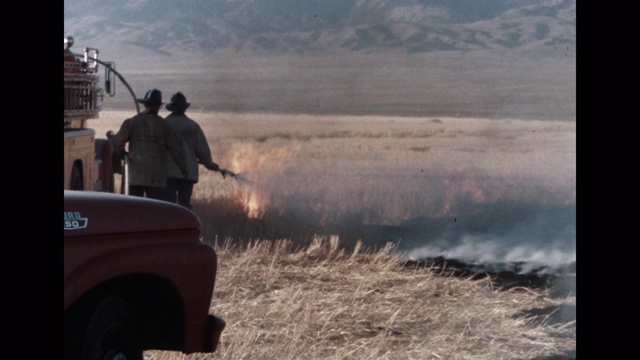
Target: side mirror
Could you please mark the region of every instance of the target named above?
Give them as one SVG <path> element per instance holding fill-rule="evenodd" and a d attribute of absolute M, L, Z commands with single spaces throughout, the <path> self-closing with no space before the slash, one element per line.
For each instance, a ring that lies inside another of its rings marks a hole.
<path fill-rule="evenodd" d="M 108 95 L 112 97 L 114 96 L 116 91 L 115 88 L 115 79 L 116 79 L 114 75 L 115 67 L 115 63 L 111 62 L 107 63 L 106 62 L 105 71 L 105 90 Z"/>

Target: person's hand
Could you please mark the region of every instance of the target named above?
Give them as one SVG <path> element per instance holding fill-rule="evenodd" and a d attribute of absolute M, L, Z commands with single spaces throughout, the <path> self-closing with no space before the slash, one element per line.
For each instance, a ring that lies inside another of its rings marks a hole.
<path fill-rule="evenodd" d="M 214 171 L 220 171 L 220 168 L 218 164 L 212 162 L 209 166 L 207 166 L 208 169 Z"/>
<path fill-rule="evenodd" d="M 232 171 L 225 169 L 221 169 L 220 171 L 224 179 L 226 176 L 230 176 L 235 177 L 236 175 Z"/>

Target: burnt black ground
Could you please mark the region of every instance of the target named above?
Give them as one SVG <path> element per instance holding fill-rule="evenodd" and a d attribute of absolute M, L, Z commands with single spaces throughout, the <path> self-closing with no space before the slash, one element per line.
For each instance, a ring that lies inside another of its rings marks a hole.
<path fill-rule="evenodd" d="M 419 261 L 406 261 L 404 266 L 434 267 L 442 270 L 441 274 L 448 276 L 457 276 L 480 280 L 490 277 L 494 288 L 504 290 L 520 287 L 532 289 L 546 289 L 551 298 L 562 298 L 570 296 L 576 296 L 575 264 L 555 273 L 546 273 L 544 268 L 526 273 L 521 273 L 517 271 L 522 264 L 504 264 L 493 268 L 511 269 L 507 270 L 492 271 L 482 266 L 472 265 L 453 259 L 446 259 L 441 257 Z M 516 316 L 527 316 L 534 322 L 544 322 L 548 324 L 567 323 L 576 320 L 576 305 L 562 305 L 545 308 L 527 310 Z"/>
<path fill-rule="evenodd" d="M 518 263 L 502 264 L 494 264 L 490 268 L 486 266 L 469 264 L 455 259 L 447 259 L 443 257 L 415 261 L 409 260 L 404 263 L 407 266 L 413 266 L 434 267 L 442 269 L 443 274 L 464 277 L 469 277 L 480 280 L 490 276 L 493 286 L 500 289 L 507 290 L 516 287 L 524 287 L 534 289 L 549 289 L 549 297 L 556 298 L 576 295 L 575 263 L 569 265 L 564 269 L 556 269 L 552 274 L 545 268 L 534 269 L 526 273 L 521 273 L 522 265 Z"/>
<path fill-rule="evenodd" d="M 494 287 L 501 290 L 506 290 L 518 287 L 533 289 L 547 289 L 550 298 L 562 298 L 570 296 L 576 296 L 576 288 L 575 263 L 570 265 L 565 269 L 560 270 L 556 269 L 554 273 L 546 273 L 547 269 L 542 268 L 526 273 L 517 272 L 523 264 L 504 264 L 492 266 L 493 271 L 481 266 L 468 264 L 454 259 L 446 259 L 442 257 L 417 261 L 406 261 L 404 266 L 435 267 L 443 270 L 439 272 L 444 276 L 457 276 L 480 280 L 490 277 Z M 576 304 L 562 304 L 557 306 L 550 306 L 542 308 L 534 308 L 521 311 L 512 317 L 517 318 L 526 318 L 531 325 L 542 325 L 569 324 L 573 322 L 574 327 L 576 323 Z M 532 360 L 571 360 L 576 359 L 576 349 L 563 354 L 537 358 Z M 503 268 L 496 272 L 495 268 Z"/>

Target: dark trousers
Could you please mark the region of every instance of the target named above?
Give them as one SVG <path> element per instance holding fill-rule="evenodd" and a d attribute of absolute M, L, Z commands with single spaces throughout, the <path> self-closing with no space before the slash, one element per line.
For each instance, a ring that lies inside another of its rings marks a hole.
<path fill-rule="evenodd" d="M 192 209 L 191 204 L 191 199 L 195 182 L 190 180 L 171 178 L 167 179 L 166 195 L 166 200 L 173 203 L 177 203 L 189 209 Z"/>
<path fill-rule="evenodd" d="M 142 197 L 146 196 L 148 198 L 160 200 L 165 200 L 165 189 L 160 187 L 147 186 L 137 185 L 129 185 L 129 195 Z"/>

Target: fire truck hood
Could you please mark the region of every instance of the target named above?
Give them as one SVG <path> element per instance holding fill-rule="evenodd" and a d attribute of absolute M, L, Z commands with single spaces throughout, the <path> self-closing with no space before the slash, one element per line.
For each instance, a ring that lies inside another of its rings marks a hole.
<path fill-rule="evenodd" d="M 64 190 L 64 238 L 125 233 L 148 232 L 178 230 L 200 229 L 201 225 L 197 216 L 190 210 L 179 205 L 157 200 L 109 193 Z"/>

